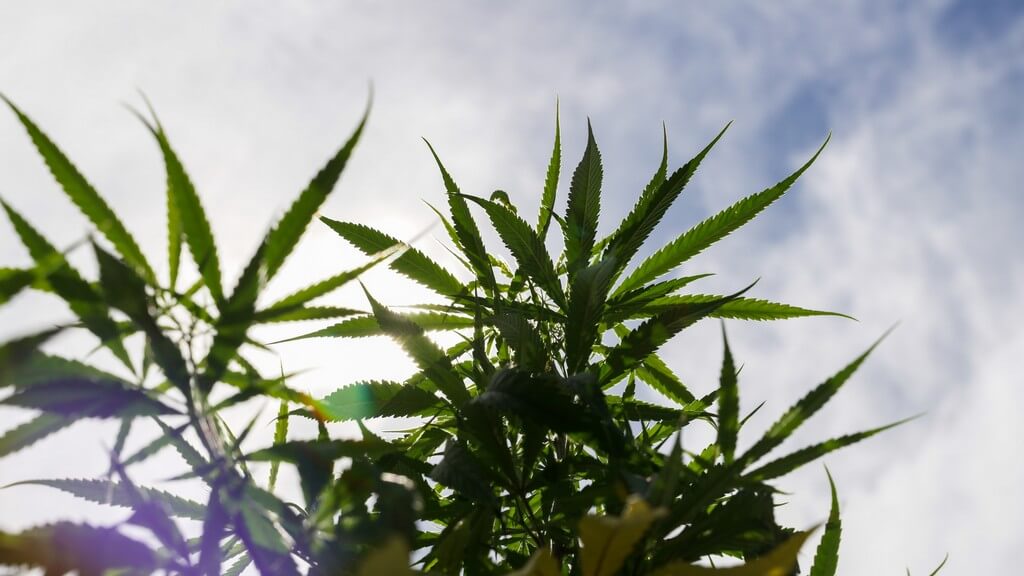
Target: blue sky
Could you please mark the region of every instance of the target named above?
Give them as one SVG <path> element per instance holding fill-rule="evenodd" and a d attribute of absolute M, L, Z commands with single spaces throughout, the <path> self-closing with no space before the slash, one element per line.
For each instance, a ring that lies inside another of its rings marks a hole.
<path fill-rule="evenodd" d="M 264 231 L 356 122 L 372 79 L 376 96 L 369 131 L 325 215 L 370 223 L 400 235 L 431 225 L 433 215 L 422 202 L 440 199 L 440 183 L 420 136 L 431 139 L 464 189 L 483 194 L 499 187 L 526 206 L 537 205 L 552 134 L 555 98 L 560 98 L 567 170 L 581 154 L 587 116 L 594 125 L 606 166 L 605 228 L 626 212 L 659 160 L 661 122 L 667 125 L 672 161 L 682 163 L 731 119 L 733 126 L 650 243 L 661 244 L 710 213 L 787 175 L 832 133 L 826 153 L 794 190 L 756 222 L 695 261 L 685 273 L 715 271 L 704 290 L 729 290 L 760 276 L 756 296 L 854 314 L 860 322 L 823 319 L 752 325 L 730 324 L 736 354 L 745 364 L 741 388 L 746 407 L 768 402 L 750 426 L 757 429 L 899 320 L 900 326 L 831 409 L 814 420 L 792 446 L 926 411 L 928 415 L 883 437 L 828 458 L 846 513 L 841 574 L 925 573 L 949 551 L 948 574 L 1010 573 L 1024 532 L 1019 523 L 1024 466 L 1015 455 L 1023 431 L 1014 407 L 1024 404 L 1018 361 L 1024 344 L 1024 265 L 1015 247 L 1024 244 L 1024 162 L 1024 4 L 1013 0 L 889 2 L 723 2 L 519 3 L 495 7 L 461 2 L 327 3 L 108 2 L 98 6 L 44 1 L 0 4 L 0 88 L 41 123 L 116 207 L 151 255 L 163 252 L 162 172 L 156 151 L 120 102 L 139 104 L 138 88 L 152 97 L 211 214 L 227 271 L 236 272 Z M 55 187 L 13 117 L 0 114 L 0 193 L 64 246 L 80 239 L 88 227 Z M 280 347 L 282 361 L 291 369 L 318 365 L 301 383 L 319 394 L 358 378 L 406 375 L 412 367 L 388 342 L 318 342 Z M 4 461 L 0 480 L 100 472 L 110 426 L 89 423 L 47 441 L 47 453 L 21 453 Z M 101 512 L 40 489 L 0 490 L 3 528 L 23 526 L 69 514 L 95 518 Z M 695 329 L 669 344 L 670 363 L 698 390 L 712 387 L 721 352 L 714 325 Z M 357 255 L 328 233 L 317 229 L 305 239 L 279 292 L 352 263 Z M 828 512 L 825 472 L 813 466 L 781 483 L 795 494 L 781 513 L 796 526 L 811 526 Z M 0 337 L 69 317 L 45 296 L 26 296 L 0 312 Z M 421 296 L 413 289 L 378 273 L 367 280 L 383 300 L 398 304 Z M 0 225 L 0 266 L 27 262 L 7 225 Z M 69 352 L 87 352 L 88 342 L 62 341 Z M 427 239 L 422 247 L 444 261 L 444 249 Z M 353 359 L 379 358 L 383 368 Z M 27 416 L 4 410 L 11 423 Z M 355 291 L 340 297 L 359 304 Z"/>

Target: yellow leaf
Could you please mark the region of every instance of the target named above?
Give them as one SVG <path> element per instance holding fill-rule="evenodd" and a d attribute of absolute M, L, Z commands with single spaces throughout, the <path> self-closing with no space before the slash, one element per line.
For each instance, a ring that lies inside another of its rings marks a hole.
<path fill-rule="evenodd" d="M 522 568 L 514 572 L 509 573 L 505 576 L 561 576 L 562 571 L 557 561 L 547 548 L 543 548 L 536 551 L 527 564 Z"/>
<path fill-rule="evenodd" d="M 582 576 L 612 576 L 616 574 L 654 520 L 664 514 L 663 510 L 653 510 L 648 504 L 638 497 L 630 497 L 622 517 L 596 516 L 588 516 L 582 519 L 579 526 L 580 537 L 582 542 Z"/>
<path fill-rule="evenodd" d="M 369 552 L 364 558 L 360 566 L 357 576 L 410 576 L 417 573 L 409 567 L 410 552 L 408 546 L 400 536 L 393 536 L 380 547 Z"/>
<path fill-rule="evenodd" d="M 652 576 L 788 576 L 792 571 L 797 559 L 797 555 L 804 542 L 813 530 L 796 534 L 771 552 L 744 565 L 724 568 L 713 568 L 698 566 L 679 561 L 668 564 L 654 571 Z"/>

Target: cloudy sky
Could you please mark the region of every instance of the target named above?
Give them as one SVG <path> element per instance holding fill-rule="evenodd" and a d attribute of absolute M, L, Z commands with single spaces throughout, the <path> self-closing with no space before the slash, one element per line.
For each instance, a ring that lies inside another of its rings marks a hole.
<path fill-rule="evenodd" d="M 409 236 L 433 224 L 425 201 L 441 200 L 442 188 L 421 137 L 430 138 L 465 191 L 484 195 L 499 187 L 532 211 L 539 197 L 553 130 L 555 99 L 561 102 L 566 172 L 581 154 L 589 116 L 606 162 L 605 230 L 626 212 L 659 160 L 661 122 L 667 125 L 672 161 L 681 164 L 731 119 L 735 123 L 650 243 L 664 243 L 694 222 L 790 173 L 832 132 L 827 151 L 794 190 L 760 219 L 689 265 L 687 272 L 716 272 L 703 289 L 728 291 L 759 277 L 756 296 L 849 313 L 860 320 L 818 319 L 756 325 L 729 323 L 735 353 L 745 365 L 740 384 L 745 408 L 768 402 L 748 426 L 761 430 L 801 394 L 856 355 L 896 321 L 900 326 L 844 391 L 789 447 L 925 412 L 924 418 L 826 459 L 838 483 L 845 516 L 842 575 L 926 573 L 949 552 L 948 574 L 1010 574 L 1024 537 L 1019 408 L 1024 402 L 1019 362 L 1024 346 L 1024 263 L 1016 246 L 1024 245 L 1024 161 L 1024 5 L 1014 0 L 887 2 L 618 2 L 522 2 L 493 8 L 470 2 L 107 2 L 102 5 L 42 0 L 30 3 L 0 2 L 0 90 L 17 102 L 58 141 L 128 223 L 153 261 L 164 251 L 163 174 L 157 150 L 121 103 L 140 104 L 140 88 L 153 100 L 210 213 L 228 275 L 236 273 L 271 222 L 354 127 L 372 81 L 376 95 L 368 131 L 340 186 L 322 212 Z M 81 239 L 89 227 L 54 184 L 11 113 L 0 114 L 0 193 L 63 247 Z M 412 367 L 387 341 L 314 341 L 278 347 L 285 368 L 320 367 L 297 383 L 319 394 L 364 376 L 402 378 Z M 104 447 L 112 443 L 111 427 L 87 422 L 0 463 L 0 481 L 102 473 Z M 42 488 L 0 489 L 0 528 L 13 529 L 60 517 L 116 518 Z M 273 290 L 279 293 L 355 263 L 357 254 L 319 227 L 307 236 Z M 708 323 L 671 342 L 666 357 L 695 390 L 712 389 L 721 353 L 716 326 Z M 810 526 L 827 515 L 827 484 L 822 467 L 813 466 L 780 482 L 793 495 L 780 513 L 794 526 Z M 65 308 L 43 295 L 24 295 L 0 311 L 0 338 L 69 318 Z M 392 305 L 415 301 L 422 294 L 385 273 L 368 276 L 368 287 Z M 0 225 L 0 267 L 29 263 L 7 223 Z M 60 341 L 64 352 L 87 353 L 88 342 Z M 5 409 L 0 430 L 28 417 Z M 428 237 L 422 248 L 444 260 L 445 250 Z"/>

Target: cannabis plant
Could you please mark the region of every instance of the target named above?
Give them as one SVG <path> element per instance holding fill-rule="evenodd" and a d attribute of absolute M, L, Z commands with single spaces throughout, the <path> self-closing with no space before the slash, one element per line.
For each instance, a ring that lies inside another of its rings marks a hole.
<path fill-rule="evenodd" d="M 231 291 L 225 289 L 212 231 L 194 186 L 155 115 L 139 117 L 156 141 L 166 168 L 168 254 L 165 274 L 159 274 L 108 204 L 37 125 L 5 98 L 65 194 L 93 224 L 96 233 L 63 251 L 4 200 L 3 208 L 34 263 L 28 268 L 0 268 L 0 305 L 24 290 L 40 290 L 64 301 L 76 320 L 0 344 L 2 404 L 34 410 L 40 415 L 0 436 L 0 457 L 25 448 L 81 419 L 99 418 L 120 420 L 107 474 L 94 479 L 26 479 L 94 502 L 129 509 L 128 518 L 112 526 L 59 522 L 0 536 L 0 565 L 43 567 L 48 574 L 238 574 L 251 567 L 263 574 L 445 574 L 594 575 L 795 574 L 796 554 L 807 535 L 776 523 L 774 480 L 837 449 L 876 434 L 885 427 L 836 438 L 772 459 L 773 451 L 837 392 L 871 352 L 864 353 L 789 409 L 745 451 L 737 451 L 737 437 L 748 416 L 739 412 L 738 370 L 723 329 L 722 373 L 714 392 L 696 396 L 658 353 L 671 337 L 704 318 L 767 320 L 831 314 L 748 297 L 749 286 L 726 296 L 683 292 L 706 274 L 672 275 L 684 262 L 741 226 L 785 193 L 818 155 L 786 179 L 710 217 L 633 266 L 647 239 L 722 135 L 669 175 L 666 143 L 660 166 L 631 211 L 609 237 L 597 238 L 603 165 L 592 133 L 572 178 L 565 212 L 555 210 L 562 161 L 558 126 L 538 216 L 532 224 L 523 219 L 507 194 L 497 191 L 487 198 L 462 193 L 438 158 L 448 211 L 436 211 L 466 272 L 458 277 L 399 239 L 361 224 L 322 218 L 323 222 L 368 256 L 368 260 L 275 301 L 265 302 L 264 291 L 335 186 L 362 132 L 367 117 L 264 237 Z M 263 375 L 250 355 L 268 345 L 253 338 L 253 328 L 268 323 L 333 319 L 338 323 L 294 338 L 390 335 L 411 356 L 419 369 L 404 382 L 356 382 L 318 400 L 289 385 L 286 374 Z M 366 311 L 314 303 L 385 260 L 391 268 L 441 295 L 444 304 L 420 305 L 411 313 L 397 313 L 366 292 Z M 177 478 L 200 479 L 209 489 L 204 503 L 132 482 L 131 471 L 165 449 L 174 449 L 186 464 Z M 267 397 L 279 401 L 273 445 L 252 452 L 241 447 L 259 419 L 233 429 L 224 418 L 224 409 Z M 120 365 L 105 368 L 42 350 L 63 331 L 87 331 Z M 810 574 L 833 575 L 838 559 L 840 520 L 834 484 L 832 506 Z M 682 431 L 697 422 L 715 427 L 715 442 L 696 451 L 682 445 Z M 513 258 L 506 262 L 486 248 L 474 208 L 483 212 Z M 124 446 L 141 418 L 160 428 L 162 435 L 132 454 Z M 89 279 L 68 261 L 68 251 L 89 247 L 98 263 L 98 278 Z M 275 486 L 281 464 L 296 467 L 302 493 L 289 495 Z M 320 434 L 314 439 L 290 439 L 288 426 L 295 417 L 316 420 Z M 361 438 L 332 438 L 325 423 L 355 420 Z M 373 432 L 364 421 L 399 416 L 407 431 Z M 546 240 L 552 228 L 561 230 L 565 249 L 553 259 Z M 427 336 L 427 331 L 452 331 L 458 343 L 446 349 Z M 192 283 L 181 283 L 185 247 L 194 265 Z M 257 479 L 249 467 L 254 462 L 270 462 L 269 477 Z M 738 568 L 712 568 L 722 556 L 744 561 Z"/>

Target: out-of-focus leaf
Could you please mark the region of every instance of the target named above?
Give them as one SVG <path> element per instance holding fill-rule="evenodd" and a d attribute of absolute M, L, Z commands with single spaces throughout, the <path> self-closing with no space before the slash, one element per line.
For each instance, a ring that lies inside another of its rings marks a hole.
<path fill-rule="evenodd" d="M 0 305 L 4 304 L 24 289 L 35 282 L 35 274 L 32 270 L 28 269 L 0 268 Z"/>
<path fill-rule="evenodd" d="M 542 548 L 536 551 L 524 567 L 508 574 L 505 576 L 561 576 L 562 572 L 561 567 L 548 548 Z"/>
<path fill-rule="evenodd" d="M 579 534 L 582 545 L 581 556 L 582 576 L 611 576 L 618 574 L 624 562 L 644 536 L 651 524 L 663 513 L 659 509 L 653 509 L 641 499 L 633 497 L 627 504 L 621 517 L 599 516 L 586 516 L 579 523 Z"/>
<path fill-rule="evenodd" d="M 73 424 L 75 420 L 62 415 L 44 413 L 27 422 L 5 432 L 0 438 L 0 457 L 4 457 L 27 447 L 44 438 Z"/>
<path fill-rule="evenodd" d="M 158 569 L 157 555 L 143 544 L 121 534 L 115 529 L 68 522 L 59 522 L 34 528 L 15 534 L 0 533 L 0 565 L 26 566 L 44 568 L 47 575 L 59 576 L 73 571 L 83 576 L 96 576 L 113 573 L 128 574 L 150 574 Z"/>
<path fill-rule="evenodd" d="M 326 418 L 333 421 L 358 420 L 382 417 L 404 417 L 413 416 L 429 408 L 440 405 L 441 400 L 431 393 L 415 386 L 392 382 L 370 381 L 353 384 L 340 388 L 320 401 L 320 406 Z"/>
<path fill-rule="evenodd" d="M 45 486 L 66 492 L 83 499 L 99 504 L 112 506 L 133 508 L 134 504 L 128 487 L 120 483 L 108 480 L 94 479 L 41 479 L 22 481 L 7 485 L 6 488 L 25 485 Z M 156 501 L 167 507 L 168 511 L 175 516 L 197 520 L 204 518 L 204 505 L 156 489 L 141 487 L 133 487 L 149 500 Z"/>
<path fill-rule="evenodd" d="M 361 576 L 406 576 L 416 574 L 410 566 L 410 548 L 400 536 L 389 537 L 383 545 L 370 551 L 362 560 L 356 575 Z"/>
<path fill-rule="evenodd" d="M 129 369 L 133 369 L 130 359 L 123 345 L 118 327 L 110 317 L 107 309 L 101 297 L 85 279 L 69 264 L 61 253 L 47 240 L 22 216 L 6 203 L 0 200 L 16 232 L 40 270 L 48 271 L 46 281 L 57 295 L 66 302 L 71 310 L 94 335 Z"/>
<path fill-rule="evenodd" d="M 722 568 L 712 568 L 693 565 L 683 562 L 672 562 L 653 571 L 651 576 L 789 576 L 797 560 L 797 554 L 811 532 L 802 532 L 796 534 L 767 555 L 758 558 L 741 566 Z"/>
<path fill-rule="evenodd" d="M 173 409 L 168 407 L 141 390 L 129 387 L 121 382 L 106 380 L 94 380 L 83 378 L 67 378 L 37 384 L 18 391 L 4 399 L 0 404 L 35 409 L 50 413 L 63 415 L 69 417 L 122 418 L 152 415 L 162 415 L 178 413 Z"/>

